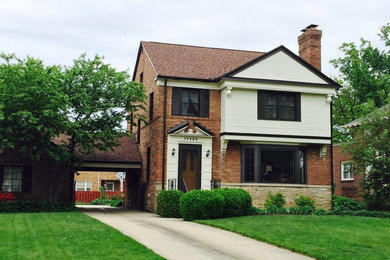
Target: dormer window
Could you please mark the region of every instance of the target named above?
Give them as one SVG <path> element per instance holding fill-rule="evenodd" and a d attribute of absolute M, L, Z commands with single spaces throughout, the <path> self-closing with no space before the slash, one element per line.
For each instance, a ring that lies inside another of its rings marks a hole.
<path fill-rule="evenodd" d="M 265 120 L 270 120 L 293 121 L 301 121 L 300 97 L 300 93 L 287 92 L 271 91 L 264 91 L 258 90 L 258 119 Z"/>

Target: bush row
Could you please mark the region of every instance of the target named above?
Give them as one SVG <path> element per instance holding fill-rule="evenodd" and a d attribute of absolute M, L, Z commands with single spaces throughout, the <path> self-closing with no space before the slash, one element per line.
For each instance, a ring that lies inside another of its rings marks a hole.
<path fill-rule="evenodd" d="M 15 201 L 9 201 L 0 203 L 0 213 L 5 213 L 28 212 L 62 212 L 75 211 L 76 209 L 75 205 L 72 203 L 51 202 L 29 201 L 13 200 Z"/>
<path fill-rule="evenodd" d="M 156 198 L 157 206 L 157 213 L 163 217 L 181 217 L 185 220 L 205 219 L 226 217 L 230 217 L 248 215 L 252 201 L 251 197 L 248 192 L 241 189 L 230 189 L 224 188 L 222 189 L 216 189 L 211 191 L 203 190 L 193 190 L 184 194 L 180 191 L 170 190 L 172 191 L 161 191 Z"/>

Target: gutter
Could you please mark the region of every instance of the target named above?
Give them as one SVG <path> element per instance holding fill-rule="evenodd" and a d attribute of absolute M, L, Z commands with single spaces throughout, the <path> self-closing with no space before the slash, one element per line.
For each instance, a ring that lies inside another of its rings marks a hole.
<path fill-rule="evenodd" d="M 163 141 L 162 160 L 162 174 L 161 172 L 162 180 L 162 190 L 166 189 L 165 188 L 165 176 L 166 158 L 165 159 L 166 151 L 166 115 L 167 97 L 167 79 L 165 79 L 164 84 L 164 102 L 163 121 Z"/>
<path fill-rule="evenodd" d="M 333 197 L 334 193 L 334 175 L 333 168 L 334 164 L 333 159 L 333 108 L 333 101 L 331 101 L 330 106 L 330 122 L 331 140 L 330 152 L 331 162 L 331 194 Z M 333 209 L 333 205 L 331 205 L 332 211 Z"/>

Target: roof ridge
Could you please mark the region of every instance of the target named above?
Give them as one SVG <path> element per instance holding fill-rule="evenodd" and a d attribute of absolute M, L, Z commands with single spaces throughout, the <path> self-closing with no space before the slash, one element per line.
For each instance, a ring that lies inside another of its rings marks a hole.
<path fill-rule="evenodd" d="M 212 49 L 221 50 L 236 51 L 247 52 L 263 54 L 267 52 L 261 51 L 246 50 L 238 49 L 227 48 L 211 47 L 195 45 L 182 44 L 172 43 L 161 42 L 149 41 L 141 41 L 141 43 L 151 43 L 167 45 L 179 46 L 190 47 L 199 48 Z"/>

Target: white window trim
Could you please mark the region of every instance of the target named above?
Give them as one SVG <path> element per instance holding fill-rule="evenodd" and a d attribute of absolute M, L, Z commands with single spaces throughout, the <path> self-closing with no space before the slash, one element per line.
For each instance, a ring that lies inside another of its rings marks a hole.
<path fill-rule="evenodd" d="M 76 181 L 75 187 L 75 191 L 88 191 L 92 191 L 92 182 L 90 181 Z M 78 186 L 77 188 L 77 183 L 82 183 L 83 185 L 83 190 L 77 190 Z M 88 189 L 89 187 L 89 190 Z"/>
<path fill-rule="evenodd" d="M 344 165 L 348 164 L 352 164 L 352 161 L 342 161 L 341 164 L 341 181 L 352 181 L 354 180 L 353 167 L 352 165 L 352 171 L 351 171 L 353 175 L 353 177 L 351 178 L 344 178 Z"/>
<path fill-rule="evenodd" d="M 115 186 L 114 182 L 107 182 L 105 183 L 106 191 L 111 191 L 109 192 L 114 191 L 115 191 Z M 108 188 L 108 184 L 112 184 L 113 189 L 112 190 L 108 190 L 107 186 Z"/>

